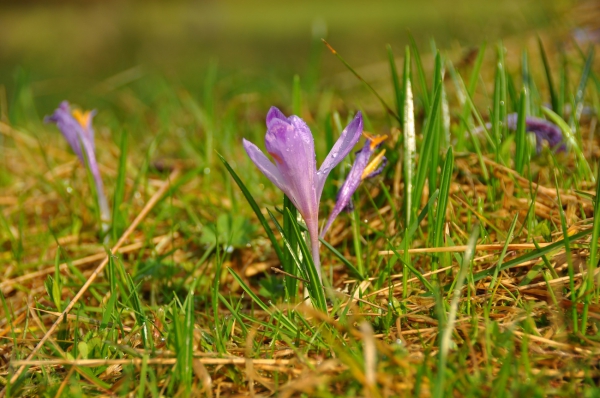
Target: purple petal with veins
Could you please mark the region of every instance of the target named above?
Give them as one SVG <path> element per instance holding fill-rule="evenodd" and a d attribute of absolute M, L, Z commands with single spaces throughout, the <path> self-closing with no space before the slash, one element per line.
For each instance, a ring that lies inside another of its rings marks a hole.
<path fill-rule="evenodd" d="M 360 138 L 363 130 L 363 121 L 361 113 L 357 112 L 356 116 L 352 121 L 343 131 L 340 137 L 334 145 L 333 147 L 319 169 L 318 174 L 319 181 L 317 187 L 317 193 L 319 197 L 321 196 L 325 181 L 331 170 L 341 162 L 352 150 Z"/>
<path fill-rule="evenodd" d="M 370 165 L 370 159 L 372 155 L 383 140 L 378 137 L 375 142 L 369 137 L 365 143 L 362 149 L 356 152 L 355 160 L 347 177 L 340 189 L 336 198 L 336 203 L 331 213 L 325 226 L 321 232 L 320 236 L 323 237 L 326 233 L 337 216 L 343 211 L 353 211 L 352 196 L 365 178 L 369 178 L 380 174 L 388 160 L 382 154 L 374 160 L 378 163 L 374 165 Z M 373 166 L 378 168 L 373 170 Z M 365 170 L 367 173 L 365 176 Z"/>

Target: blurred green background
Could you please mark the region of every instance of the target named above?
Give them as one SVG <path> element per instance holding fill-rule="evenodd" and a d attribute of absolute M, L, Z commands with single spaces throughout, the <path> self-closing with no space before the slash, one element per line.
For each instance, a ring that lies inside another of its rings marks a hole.
<path fill-rule="evenodd" d="M 331 76 L 343 70 L 341 63 L 328 53 L 319 39 L 324 36 L 355 68 L 386 59 L 385 45 L 390 43 L 398 56 L 408 41 L 407 28 L 411 31 L 425 53 L 429 47 L 429 40 L 434 37 L 439 47 L 468 46 L 550 27 L 569 4 L 564 2 L 521 0 L 486 1 L 477 0 L 333 1 L 268 1 L 252 2 L 240 0 L 216 1 L 49 1 L 0 1 L 0 84 L 5 88 L 3 96 L 9 104 L 18 96 L 19 86 L 28 85 L 34 102 L 40 111 L 47 112 L 65 98 L 80 102 L 90 92 L 102 94 L 148 75 L 158 75 L 193 92 L 201 89 L 209 65 L 218 63 L 219 78 L 232 79 L 230 86 L 239 91 L 269 91 L 282 82 L 289 85 L 294 74 L 300 74 L 307 85 L 315 85 L 320 78 Z"/>

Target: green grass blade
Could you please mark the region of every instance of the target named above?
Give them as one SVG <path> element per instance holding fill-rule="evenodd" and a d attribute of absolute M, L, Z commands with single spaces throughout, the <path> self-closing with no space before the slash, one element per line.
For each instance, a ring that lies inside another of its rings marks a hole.
<path fill-rule="evenodd" d="M 449 198 L 450 186 L 452 181 L 452 177 L 454 165 L 454 157 L 452 147 L 449 147 L 447 153 L 445 162 L 442 171 L 439 192 L 439 196 L 435 219 L 435 223 L 433 233 L 433 247 L 442 247 L 443 245 L 444 227 L 446 219 L 446 211 Z M 432 266 L 432 270 L 437 270 L 439 261 L 439 256 L 433 256 Z"/>
<path fill-rule="evenodd" d="M 294 265 L 293 258 L 298 251 L 298 243 L 296 237 L 293 233 L 293 228 L 290 221 L 287 217 L 284 217 L 283 224 L 283 230 L 282 234 L 287 238 L 289 245 L 284 250 L 284 254 L 285 258 L 282 264 L 284 271 L 293 275 L 297 275 L 297 269 Z M 297 285 L 297 279 L 285 276 L 285 281 L 289 298 L 295 300 L 298 292 Z M 296 220 L 297 218 L 297 210 L 290 199 L 284 194 L 284 211 L 289 211 Z"/>
<path fill-rule="evenodd" d="M 277 220 L 274 215 L 271 211 L 267 209 L 267 211 L 273 223 L 280 233 L 282 237 L 284 246 L 287 249 L 290 256 L 291 264 L 294 268 L 294 273 L 291 275 L 299 275 L 307 281 L 309 277 L 304 266 L 303 265 L 302 262 L 298 256 L 298 251 L 294 250 L 291 250 L 291 245 L 289 237 L 286 233 L 284 229 Z M 292 224 L 288 221 L 290 228 L 290 232 L 294 237 L 294 241 L 297 242 L 294 232 Z M 284 216 L 284 222 L 287 217 Z M 286 278 L 290 278 L 287 275 Z M 308 231 L 304 231 L 305 233 Z"/>
<path fill-rule="evenodd" d="M 336 257 L 346 266 L 351 274 L 356 277 L 360 280 L 364 280 L 365 278 L 353 264 L 347 259 L 336 249 L 332 245 L 326 241 L 320 238 L 321 245 L 322 244 Z"/>
<path fill-rule="evenodd" d="M 598 289 L 595 282 L 595 277 L 598 264 L 598 246 L 597 242 L 600 237 L 600 200 L 593 200 L 594 208 L 594 217 L 592 230 L 592 234 L 588 267 L 588 271 L 586 277 L 586 293 L 584 307 L 582 317 L 582 332 L 585 333 L 587 328 L 589 305 L 592 300 L 598 301 Z M 596 194 L 595 198 L 600 198 L 600 178 L 598 178 L 596 189 Z"/>
<path fill-rule="evenodd" d="M 595 178 L 591 170 L 591 168 L 570 126 L 557 114 L 548 108 L 542 107 L 542 110 L 550 119 L 554 123 L 560 128 L 564 136 L 565 140 L 575 154 L 578 160 L 578 166 L 582 168 L 584 177 L 590 181 L 595 182 Z"/>
<path fill-rule="evenodd" d="M 573 325 L 572 325 L 574 333 L 577 333 L 578 327 L 577 297 L 577 293 L 575 289 L 574 269 L 570 243 L 571 239 L 569 235 L 566 219 L 563 208 L 557 174 L 556 170 L 554 174 L 554 179 L 556 191 L 556 198 L 558 202 L 558 208 L 560 216 L 563 238 L 565 249 L 569 279 L 569 288 L 572 302 L 571 311 Z M 593 227 L 592 232 L 593 234 Z"/>
<path fill-rule="evenodd" d="M 435 91 L 439 91 L 439 106 L 437 107 L 436 116 L 432 121 L 433 125 L 433 134 L 430 143 L 431 147 L 428 151 L 429 153 L 426 158 L 429 165 L 428 170 L 429 174 L 428 179 L 429 192 L 434 192 L 437 187 L 438 172 L 440 157 L 440 145 L 444 136 L 443 125 L 442 99 L 443 93 L 442 68 L 442 61 L 441 56 L 438 52 L 435 59 L 434 77 L 433 79 Z M 433 217 L 433 213 L 431 213 L 431 217 Z"/>
<path fill-rule="evenodd" d="M 361 236 L 360 227 L 361 223 L 360 216 L 360 210 L 357 204 L 354 209 L 350 215 L 351 219 L 352 241 L 358 270 L 361 275 L 365 275 L 365 270 L 363 264 L 361 241 L 362 234 Z"/>
<path fill-rule="evenodd" d="M 312 258 L 311 251 L 302 236 L 301 232 L 296 220 L 291 219 L 292 215 L 289 211 L 284 215 L 292 220 L 293 230 L 300 247 L 303 257 L 303 261 L 306 266 L 306 271 L 309 282 L 307 287 L 310 295 L 311 301 L 316 308 L 325 314 L 327 314 L 327 304 L 324 293 L 322 283 Z"/>
<path fill-rule="evenodd" d="M 218 297 L 222 304 L 229 310 L 231 314 L 237 321 L 245 336 L 248 332 L 248 329 L 239 313 L 239 311 L 234 308 L 233 307 L 225 297 L 220 293 L 218 293 Z"/>
<path fill-rule="evenodd" d="M 464 98 L 462 98 L 461 122 L 457 134 L 456 150 L 463 150 L 465 143 L 466 131 L 468 127 L 467 122 L 471 113 L 471 103 Z M 486 47 L 486 43 L 483 43 L 479 49 L 469 80 L 467 91 L 471 97 L 473 96 L 477 87 L 477 84 L 480 78 L 480 73 L 485 54 Z M 460 85 L 458 83 L 460 75 L 453 69 L 451 62 L 450 64 L 449 71 L 457 87 L 461 90 Z"/>
<path fill-rule="evenodd" d="M 555 112 L 559 113 L 559 102 L 558 98 L 553 81 L 551 69 L 548 60 L 546 52 L 544 48 L 543 43 L 540 37 L 537 37 L 538 45 L 544 68 L 547 83 L 551 101 L 552 108 Z"/>
<path fill-rule="evenodd" d="M 239 284 L 246 294 L 248 294 L 253 301 L 264 311 L 272 318 L 274 317 L 273 308 L 265 304 L 252 290 L 243 280 L 232 268 L 227 268 L 230 273 Z M 290 332 L 295 336 L 299 333 L 296 325 L 291 321 L 284 314 L 280 314 L 282 315 L 278 318 L 283 326 Z"/>
<path fill-rule="evenodd" d="M 117 179 L 115 185 L 113 204 L 112 221 L 112 237 L 114 242 L 116 242 L 123 232 L 125 227 L 127 217 L 122 205 L 124 201 L 127 158 L 128 134 L 124 131 L 122 131 L 121 136 L 119 162 L 117 172 Z"/>
<path fill-rule="evenodd" d="M 515 144 L 516 148 L 515 159 L 515 169 L 519 174 L 523 175 L 526 155 L 528 154 L 527 147 L 528 142 L 526 128 L 526 117 L 527 89 L 523 87 L 520 100 L 519 113 L 518 111 L 517 129 L 515 135 Z"/>
<path fill-rule="evenodd" d="M 428 119 L 426 132 L 422 144 L 419 155 L 419 161 L 417 166 L 416 177 L 412 199 L 413 207 L 413 213 L 416 212 L 415 206 L 419 203 L 425 184 L 429 169 L 431 167 L 430 160 L 431 154 L 434 149 L 433 140 L 436 133 L 435 129 L 437 120 L 439 115 L 441 94 L 441 90 L 439 86 L 434 95 L 432 104 L 429 113 L 432 116 Z"/>
<path fill-rule="evenodd" d="M 389 248 L 403 265 L 405 267 L 409 269 L 423 284 L 429 292 L 434 292 L 435 290 L 434 286 L 423 276 L 421 272 L 414 267 L 410 262 L 406 262 L 403 260 L 404 256 L 397 251 L 391 244 L 392 243 L 388 242 Z"/>
<path fill-rule="evenodd" d="M 415 40 L 410 31 L 408 33 L 410 45 L 411 45 L 413 57 L 415 61 L 417 72 L 422 93 L 424 108 L 427 110 L 431 109 L 430 104 L 429 92 L 427 87 L 426 76 L 423 66 L 419 51 Z"/>
<path fill-rule="evenodd" d="M 401 89 L 395 59 L 392 50 L 392 48 L 389 44 L 386 46 L 388 54 L 388 61 L 390 65 L 390 71 L 392 78 L 392 83 L 393 85 L 396 103 L 396 112 L 399 118 L 399 122 L 401 126 L 404 125 L 404 90 Z"/>
<path fill-rule="evenodd" d="M 266 233 L 272 244 L 277 256 L 282 264 L 285 262 L 285 257 L 281 248 L 267 221 L 261 212 L 259 207 L 249 191 L 235 172 L 224 158 L 219 154 L 217 154 L 232 177 L 242 192 L 244 196 L 250 205 L 264 229 Z"/>
<path fill-rule="evenodd" d="M 577 125 L 583 109 L 583 102 L 588 79 L 590 75 L 594 57 L 594 46 L 590 46 L 588 54 L 585 60 L 585 63 L 575 96 L 575 104 L 574 111 L 571 116 L 570 124 L 573 128 L 577 122 Z"/>
<path fill-rule="evenodd" d="M 452 334 L 454 330 L 456 318 L 458 311 L 458 307 L 464 283 L 471 265 L 472 258 L 475 252 L 475 248 L 479 234 L 479 226 L 476 225 L 470 235 L 467 246 L 459 272 L 454 282 L 454 291 L 446 324 L 440 332 L 439 337 L 440 344 L 438 374 L 437 382 L 433 385 L 433 396 L 439 398 L 446 396 L 444 394 L 446 369 Z M 441 329 L 443 325 L 440 321 L 439 325 Z"/>

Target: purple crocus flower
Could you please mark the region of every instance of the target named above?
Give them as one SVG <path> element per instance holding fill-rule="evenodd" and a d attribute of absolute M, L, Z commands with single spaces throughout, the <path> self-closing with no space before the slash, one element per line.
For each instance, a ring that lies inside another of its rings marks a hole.
<path fill-rule="evenodd" d="M 104 193 L 104 189 L 98 165 L 95 154 L 94 133 L 92 126 L 92 120 L 96 111 L 87 111 L 83 112 L 76 109 L 71 111 L 68 101 L 63 101 L 53 114 L 45 117 L 44 121 L 55 123 L 75 153 L 83 164 L 85 164 L 85 159 L 94 179 L 100 211 L 101 220 L 103 224 L 103 229 L 106 230 L 110 219 L 110 211 L 106 197 Z"/>
<path fill-rule="evenodd" d="M 388 136 L 378 136 L 374 137 L 365 133 L 366 141 L 362 149 L 356 152 L 355 160 L 349 173 L 346 179 L 338 192 L 335 206 L 326 224 L 321 233 L 321 237 L 324 236 L 335 219 L 343 210 L 352 211 L 353 207 L 352 200 L 352 196 L 364 179 L 373 177 L 381 173 L 387 162 L 384 150 L 377 154 L 373 160 L 369 162 L 370 158 L 375 151 Z"/>
<path fill-rule="evenodd" d="M 297 116 L 286 117 L 278 108 L 272 107 L 269 111 L 266 118 L 267 131 L 265 137 L 265 144 L 267 151 L 275 161 L 274 165 L 256 145 L 244 139 L 243 145 L 249 157 L 264 175 L 288 196 L 305 220 L 310 237 L 312 254 L 315 265 L 320 275 L 320 265 L 318 233 L 318 208 L 325 181 L 331 170 L 347 156 L 360 138 L 363 127 L 362 117 L 360 111 L 344 130 L 317 172 L 313 137 L 307 124 Z"/>
<path fill-rule="evenodd" d="M 526 116 L 525 125 L 526 132 L 534 133 L 536 137 L 536 150 L 538 154 L 542 148 L 542 141 L 548 142 L 549 147 L 559 152 L 565 152 L 567 148 L 565 144 L 561 130 L 558 126 L 544 119 L 531 116 Z M 518 117 L 518 113 L 512 113 L 506 116 L 506 121 L 507 127 L 512 130 L 517 130 Z"/>

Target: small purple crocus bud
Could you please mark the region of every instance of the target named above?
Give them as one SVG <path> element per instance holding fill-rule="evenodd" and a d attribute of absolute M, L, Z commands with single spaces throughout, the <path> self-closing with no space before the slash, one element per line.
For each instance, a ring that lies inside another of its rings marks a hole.
<path fill-rule="evenodd" d="M 266 118 L 267 130 L 265 137 L 265 144 L 267 151 L 275 161 L 274 165 L 256 145 L 244 139 L 243 145 L 248 155 L 263 174 L 289 197 L 304 219 L 310 236 L 312 255 L 316 268 L 321 275 L 320 266 L 318 232 L 318 208 L 325 181 L 333 167 L 340 163 L 350 152 L 358 141 L 364 127 L 360 111 L 344 130 L 317 172 L 313 137 L 307 124 L 297 116 L 286 117 L 279 109 L 272 107 L 269 111 Z"/>
<path fill-rule="evenodd" d="M 388 136 L 380 136 L 374 137 L 364 133 L 367 139 L 363 148 L 356 152 L 356 157 L 351 169 L 346 179 L 338 192 L 335 206 L 330 215 L 327 222 L 320 234 L 322 238 L 326 233 L 337 216 L 344 210 L 349 211 L 353 211 L 352 196 L 364 179 L 371 178 L 381 173 L 387 162 L 384 150 L 379 153 L 369 162 L 370 158 L 375 151 Z"/>
<path fill-rule="evenodd" d="M 68 101 L 63 101 L 53 114 L 45 117 L 44 121 L 48 123 L 55 123 L 84 166 L 87 158 L 87 164 L 93 177 L 95 183 L 103 230 L 106 231 L 110 220 L 110 211 L 107 199 L 104 193 L 104 189 L 98 165 L 95 154 L 94 133 L 92 125 L 92 121 L 95 111 L 89 111 L 83 112 L 76 109 L 71 111 Z"/>
<path fill-rule="evenodd" d="M 558 126 L 544 119 L 531 116 L 527 116 L 525 122 L 526 128 L 526 132 L 534 133 L 536 137 L 536 152 L 539 153 L 542 148 L 542 142 L 546 141 L 551 149 L 555 150 L 558 152 L 565 152 L 567 148 L 563 138 L 562 132 Z M 512 113 L 506 116 L 507 127 L 511 130 L 517 130 L 518 117 L 518 113 Z"/>

